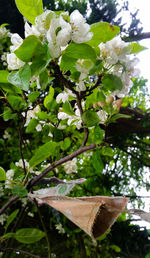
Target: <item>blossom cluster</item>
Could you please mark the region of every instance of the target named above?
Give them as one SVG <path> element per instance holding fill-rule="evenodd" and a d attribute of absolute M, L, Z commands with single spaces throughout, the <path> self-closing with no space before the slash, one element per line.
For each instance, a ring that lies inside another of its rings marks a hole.
<path fill-rule="evenodd" d="M 117 90 L 116 89 L 113 93 L 114 96 L 122 97 L 128 94 L 129 90 L 132 86 L 133 84 L 131 78 L 133 77 L 137 77 L 139 74 L 139 69 L 135 68 L 139 60 L 131 55 L 132 48 L 129 43 L 124 42 L 120 37 L 116 37 L 111 40 L 106 42 L 107 43 L 102 43 L 99 45 L 100 51 L 100 57 L 104 62 L 104 67 L 109 70 L 108 71 L 117 76 L 121 79 L 123 84 L 123 88 L 121 91 Z"/>
<path fill-rule="evenodd" d="M 48 42 L 48 46 L 50 50 L 50 53 L 53 58 L 58 58 L 61 54 L 61 50 L 68 45 L 69 41 L 72 41 L 76 43 L 81 43 L 89 41 L 93 36 L 92 32 L 89 32 L 91 26 L 87 24 L 85 18 L 80 14 L 78 10 L 73 11 L 69 17 L 68 12 L 63 12 L 59 15 L 52 11 L 47 10 L 40 15 L 36 17 L 35 21 L 35 25 L 30 26 L 26 21 L 25 26 L 25 37 L 32 35 L 39 37 L 43 41 Z M 8 68 L 11 70 L 15 70 L 21 68 L 25 63 L 18 59 L 14 53 L 15 50 L 22 44 L 23 40 L 17 33 L 11 35 L 11 42 L 13 45 L 11 48 L 11 53 L 7 55 Z"/>

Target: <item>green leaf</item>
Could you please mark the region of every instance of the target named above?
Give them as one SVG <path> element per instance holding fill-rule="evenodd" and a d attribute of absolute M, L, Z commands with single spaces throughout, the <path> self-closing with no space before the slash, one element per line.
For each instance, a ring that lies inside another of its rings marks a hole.
<path fill-rule="evenodd" d="M 112 157 L 114 154 L 113 149 L 110 147 L 103 147 L 102 149 L 102 153 L 101 151 L 102 155 L 107 156 L 108 156 Z"/>
<path fill-rule="evenodd" d="M 111 74 L 105 74 L 107 75 L 103 76 L 102 81 L 102 83 L 105 88 L 106 89 L 112 91 L 117 90 L 121 90 L 123 88 L 123 84 L 120 78 L 115 75 Z"/>
<path fill-rule="evenodd" d="M 14 119 L 16 116 L 16 114 L 13 114 L 11 109 L 9 107 L 5 107 L 4 110 L 3 117 L 4 121 L 6 121 L 10 119 Z"/>
<path fill-rule="evenodd" d="M 98 126 L 97 125 L 94 129 L 94 142 L 97 144 L 101 143 L 104 138 L 105 132 L 105 131 Z"/>
<path fill-rule="evenodd" d="M 45 70 L 52 58 L 50 55 L 50 52 L 47 44 L 42 45 L 42 43 L 39 49 L 38 47 L 38 51 L 37 49 L 35 56 L 33 56 L 32 61 L 31 67 L 32 77 L 33 75 L 37 76 L 43 72 Z"/>
<path fill-rule="evenodd" d="M 70 146 L 71 145 L 71 141 L 69 137 L 68 137 L 63 140 L 65 141 L 60 142 L 60 146 L 63 151 L 67 150 Z"/>
<path fill-rule="evenodd" d="M 32 35 L 24 39 L 24 40 L 20 47 L 16 50 L 14 52 L 19 59 L 25 62 L 30 62 L 32 59 L 32 57 L 36 56 L 38 51 L 42 51 L 41 50 L 43 47 L 42 43 L 40 41 L 36 36 Z"/>
<path fill-rule="evenodd" d="M 124 114 L 122 114 L 118 113 L 120 114 L 113 115 L 109 121 L 111 123 L 115 123 L 117 119 L 124 118 L 128 119 L 132 117 L 132 116 Z"/>
<path fill-rule="evenodd" d="M 35 131 L 34 130 L 38 123 L 38 120 L 36 118 L 32 118 L 29 123 L 26 129 L 26 133 L 30 133 Z"/>
<path fill-rule="evenodd" d="M 91 30 L 90 30 L 93 34 L 93 36 L 91 40 L 87 42 L 89 45 L 97 47 L 95 46 L 97 46 L 102 42 L 104 43 L 112 39 L 119 33 L 120 29 L 118 26 L 113 26 L 110 24 L 106 22 L 97 22 L 99 23 L 95 23 L 91 25 Z"/>
<path fill-rule="evenodd" d="M 70 103 L 67 101 L 63 104 L 63 112 L 69 115 L 74 116 L 75 114 L 72 108 Z"/>
<path fill-rule="evenodd" d="M 13 221 L 16 217 L 19 211 L 19 209 L 17 209 L 9 215 L 6 222 L 5 229 L 6 231 L 8 227 Z"/>
<path fill-rule="evenodd" d="M 34 228 L 24 228 L 20 229 L 16 232 L 15 237 L 16 240 L 20 242 L 25 244 L 29 244 L 34 243 L 40 240 L 44 237 L 45 237 L 45 233 L 42 231 L 38 229 Z"/>
<path fill-rule="evenodd" d="M 96 112 L 89 110 L 90 111 L 86 111 L 82 114 L 82 118 L 85 124 L 89 127 L 91 127 L 99 124 L 100 121 L 98 116 Z"/>
<path fill-rule="evenodd" d="M 29 84 L 31 76 L 31 70 L 29 65 L 27 64 L 25 64 L 24 67 L 22 67 L 19 71 L 15 72 L 11 72 L 8 76 L 8 80 L 10 83 L 23 90 L 28 91 L 30 84 Z"/>
<path fill-rule="evenodd" d="M 148 254 L 144 257 L 146 258 L 150 258 L 150 253 L 146 253 Z"/>
<path fill-rule="evenodd" d="M 54 89 L 51 85 L 49 89 L 49 94 L 45 97 L 44 102 L 44 106 L 48 109 L 49 109 L 49 105 L 53 99 L 54 95 Z"/>
<path fill-rule="evenodd" d="M 28 99 L 32 102 L 35 102 L 38 97 L 40 94 L 40 92 L 36 91 L 34 92 L 33 92 L 28 95 Z"/>
<path fill-rule="evenodd" d="M 48 72 L 46 70 L 44 71 L 41 73 L 40 72 L 39 81 L 40 85 L 42 90 L 46 89 L 47 86 L 49 82 Z"/>
<path fill-rule="evenodd" d="M 58 150 L 58 144 L 55 142 L 48 142 L 43 145 L 37 150 L 36 151 L 33 157 L 31 158 L 29 162 L 31 168 L 32 167 L 33 167 L 40 163 L 46 159 L 50 156 L 55 156 L 56 154 L 56 147 Z"/>
<path fill-rule="evenodd" d="M 93 153 L 92 160 L 92 164 L 98 174 L 104 169 L 104 166 L 100 155 L 100 151 L 98 149 Z"/>
<path fill-rule="evenodd" d="M 35 24 L 35 20 L 36 16 L 37 16 L 43 13 L 43 4 L 42 0 L 15 0 L 17 7 L 20 12 L 30 23 Z"/>
<path fill-rule="evenodd" d="M 25 105 L 26 101 L 25 103 L 25 99 L 24 101 L 20 96 L 10 95 L 8 95 L 7 99 L 9 103 L 13 108 L 13 109 L 18 111 L 22 109 Z"/>
<path fill-rule="evenodd" d="M 0 181 L 5 181 L 6 179 L 6 175 L 5 171 L 1 166 L 0 169 Z"/>
<path fill-rule="evenodd" d="M 5 70 L 0 70 L 0 83 L 8 83 L 7 76 L 8 78 L 9 72 Z"/>
<path fill-rule="evenodd" d="M 119 246 L 115 245 L 111 245 L 110 248 L 114 250 L 114 251 L 118 253 L 122 251 L 121 250 Z"/>
<path fill-rule="evenodd" d="M 7 233 L 0 237 L 0 239 L 7 239 L 15 236 L 15 233 L 10 232 L 8 233 Z"/>
<path fill-rule="evenodd" d="M 19 185 L 15 185 L 12 189 L 12 194 L 14 195 L 18 195 L 19 197 L 23 197 L 27 196 L 28 191 L 27 190 L 24 186 Z"/>
<path fill-rule="evenodd" d="M 135 54 L 136 52 L 136 54 L 144 50 L 148 49 L 148 48 L 141 45 L 135 42 L 132 43 L 128 46 L 131 47 L 132 50 L 131 50 L 130 54 Z"/>
<path fill-rule="evenodd" d="M 83 43 L 82 44 L 70 43 L 69 45 L 64 52 L 65 56 L 68 56 L 69 58 L 78 59 L 90 59 L 94 62 L 96 62 L 96 54 L 93 48 L 87 44 Z"/>
<path fill-rule="evenodd" d="M 70 57 L 68 56 L 69 55 L 63 54 L 61 59 L 60 68 L 62 71 L 69 71 L 67 70 L 74 71 L 75 69 L 75 65 L 77 61 L 77 58 Z"/>

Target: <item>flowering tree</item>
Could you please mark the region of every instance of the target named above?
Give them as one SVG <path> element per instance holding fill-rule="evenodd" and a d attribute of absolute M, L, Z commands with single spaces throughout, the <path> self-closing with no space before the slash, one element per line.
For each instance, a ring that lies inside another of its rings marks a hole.
<path fill-rule="evenodd" d="M 119 153 L 112 146 L 114 139 L 110 133 L 120 121 L 130 121 L 136 124 L 136 118 L 132 120 L 130 114 L 126 113 L 125 108 L 121 106 L 125 97 L 136 81 L 135 77 L 139 77 L 139 71 L 136 67 L 138 60 L 134 55 L 146 48 L 136 43 L 126 43 L 118 36 L 119 27 L 103 22 L 95 23 L 90 26 L 77 9 L 70 14 L 66 12 L 54 12 L 50 10 L 43 11 L 42 1 L 26 0 L 16 0 L 17 7 L 27 20 L 25 24 L 25 40 L 16 33 L 12 34 L 6 30 L 5 25 L 0 27 L 1 57 L 0 83 L 3 119 L 3 127 L 7 128 L 2 136 L 1 141 L 3 151 L 0 172 L 0 185 L 1 201 L 0 218 L 2 235 L 0 239 L 5 248 L 1 251 L 9 250 L 9 245 L 14 246 L 12 241 L 18 241 L 19 251 L 30 257 L 38 257 L 26 251 L 21 251 L 21 247 L 28 244 L 28 250 L 32 249 L 30 244 L 35 243 L 34 250 L 39 249 L 37 241 L 41 240 L 41 255 L 45 254 L 43 236 L 47 242 L 47 251 L 49 256 L 55 257 L 53 253 L 57 252 L 55 247 L 50 250 L 49 236 L 46 229 L 42 215 L 36 200 L 32 203 L 27 196 L 33 189 L 38 190 L 42 185 L 64 183 L 62 180 L 72 180 L 83 177 L 88 179 L 83 186 L 77 185 L 72 196 L 93 195 L 112 195 L 112 189 L 106 188 L 106 184 L 111 182 L 102 180 L 103 170 L 107 180 L 107 165 L 113 168 L 113 161 Z M 66 225 L 65 218 L 60 216 L 57 212 L 47 210 L 53 214 L 51 221 L 51 238 L 55 233 L 52 223 L 61 234 L 66 233 L 66 238 L 72 236 L 74 232 L 79 232 L 76 228 L 70 229 Z M 29 218 L 33 218 L 33 227 L 23 224 L 18 230 L 17 228 L 24 213 Z M 121 250 L 115 245 L 110 245 L 108 252 L 113 255 Z M 80 245 L 84 256 L 86 252 L 82 239 L 77 240 Z M 118 191 L 123 193 L 123 184 Z M 41 222 L 41 226 L 37 226 L 37 220 Z M 9 225 L 14 225 L 11 231 Z M 77 251 L 74 257 L 79 256 Z M 64 221 L 64 227 L 60 221 Z"/>

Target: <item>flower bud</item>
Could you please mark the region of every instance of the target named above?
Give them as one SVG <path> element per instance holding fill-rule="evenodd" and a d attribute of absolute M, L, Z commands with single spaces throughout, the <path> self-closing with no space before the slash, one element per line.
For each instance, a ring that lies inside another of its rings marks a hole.
<path fill-rule="evenodd" d="M 99 100 L 98 105 L 99 107 L 103 108 L 104 106 L 104 102 L 100 101 Z"/>
<path fill-rule="evenodd" d="M 114 109 L 119 111 L 122 103 L 123 103 L 123 100 L 121 99 L 117 99 L 119 100 L 116 100 L 113 106 Z"/>
<path fill-rule="evenodd" d="M 107 96 L 106 98 L 106 102 L 107 104 L 111 104 L 114 100 L 114 97 L 112 96 Z"/>
<path fill-rule="evenodd" d="M 97 102 L 96 104 L 95 102 L 93 105 L 93 108 L 97 108 L 98 106 Z"/>

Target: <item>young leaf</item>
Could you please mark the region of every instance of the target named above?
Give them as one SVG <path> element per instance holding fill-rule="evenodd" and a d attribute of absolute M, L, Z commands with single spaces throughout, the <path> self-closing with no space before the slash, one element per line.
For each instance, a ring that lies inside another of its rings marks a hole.
<path fill-rule="evenodd" d="M 29 88 L 30 84 L 29 84 L 31 76 L 31 70 L 29 65 L 27 64 L 25 64 L 19 71 L 15 72 L 11 72 L 8 76 L 8 81 L 12 84 L 21 89 L 27 91 Z"/>
<path fill-rule="evenodd" d="M 65 140 L 60 142 L 60 146 L 63 151 L 69 148 L 71 144 L 71 141 L 69 137 L 68 137 L 64 139 Z"/>
<path fill-rule="evenodd" d="M 92 160 L 92 164 L 98 174 L 103 170 L 104 166 L 100 155 L 100 151 L 98 149 L 93 153 Z"/>
<path fill-rule="evenodd" d="M 135 42 L 132 43 L 128 46 L 131 46 L 132 50 L 131 50 L 130 54 L 136 54 L 144 50 L 148 49 L 148 48 L 141 45 Z"/>
<path fill-rule="evenodd" d="M 101 151 L 102 155 L 107 156 L 108 156 L 112 157 L 114 154 L 113 149 L 110 147 L 103 147 L 102 149 L 102 153 Z"/>
<path fill-rule="evenodd" d="M 7 233 L 0 237 L 0 239 L 7 239 L 15 236 L 15 233 L 10 232 L 8 233 Z"/>
<path fill-rule="evenodd" d="M 5 232 L 6 232 L 8 227 L 13 221 L 16 217 L 19 211 L 19 209 L 17 209 L 9 215 L 6 222 L 5 228 Z"/>
<path fill-rule="evenodd" d="M 77 58 L 70 57 L 65 54 L 63 54 L 61 59 L 60 68 L 62 71 L 66 71 L 71 70 L 69 71 L 74 71 L 75 70 L 74 66 L 75 68 L 75 64 L 77 60 Z"/>
<path fill-rule="evenodd" d="M 37 16 L 43 13 L 43 4 L 42 0 L 15 0 L 17 7 L 20 12 L 30 23 L 35 24 L 35 20 L 36 16 Z"/>
<path fill-rule="evenodd" d="M 35 131 L 34 130 L 38 123 L 38 120 L 36 118 L 32 118 L 28 125 L 26 129 L 26 133 L 30 133 Z"/>
<path fill-rule="evenodd" d="M 111 74 L 106 74 L 102 79 L 102 83 L 105 88 L 106 89 L 112 91 L 117 90 L 121 90 L 123 88 L 123 84 L 121 80 L 118 76 Z"/>
<path fill-rule="evenodd" d="M 31 168 L 32 167 L 33 167 L 40 163 L 50 156 L 53 155 L 51 156 L 55 156 L 56 154 L 56 153 L 55 149 L 59 147 L 58 146 L 56 142 L 48 142 L 43 145 L 37 150 L 36 151 L 33 157 L 31 158 L 29 162 Z"/>
<path fill-rule="evenodd" d="M 40 92 L 38 91 L 33 91 L 35 92 L 31 92 L 28 96 L 28 98 L 31 102 L 35 102 L 38 97 L 40 94 Z"/>
<path fill-rule="evenodd" d="M 42 239 L 45 235 L 46 234 L 42 231 L 38 229 L 34 228 L 23 228 L 21 229 L 20 229 L 16 232 L 15 237 L 16 240 L 20 242 L 25 244 L 29 244 L 34 243 Z"/>
<path fill-rule="evenodd" d="M 51 85 L 49 89 L 49 94 L 45 97 L 44 102 L 44 106 L 48 109 L 50 103 L 53 99 L 54 95 L 54 89 Z"/>
<path fill-rule="evenodd" d="M 26 188 L 23 186 L 19 185 L 15 185 L 12 189 L 12 194 L 14 195 L 18 195 L 19 197 L 23 197 L 27 196 L 27 192 L 28 193 Z"/>
<path fill-rule="evenodd" d="M 113 26 L 110 24 L 106 22 L 97 22 L 99 23 L 95 23 L 91 25 L 91 30 L 90 30 L 93 34 L 93 36 L 91 40 L 87 42 L 89 45 L 97 47 L 95 46 L 97 46 L 102 42 L 104 43 L 112 39 L 119 33 L 120 29 L 118 26 L 114 26 L 113 24 Z"/>
<path fill-rule="evenodd" d="M 66 101 L 63 105 L 63 112 L 69 115 L 74 116 L 75 114 L 69 102 Z"/>
<path fill-rule="evenodd" d="M 85 111 L 82 116 L 82 118 L 84 122 L 87 126 L 87 127 L 91 127 L 99 124 L 100 121 L 98 116 L 96 112 L 89 110 L 90 111 Z"/>
<path fill-rule="evenodd" d="M 94 62 L 96 62 L 96 54 L 93 48 L 87 44 L 84 43 L 80 44 L 73 43 L 69 44 L 69 45 L 64 52 L 65 56 L 68 56 L 69 58 L 78 59 L 90 59 Z"/>
<path fill-rule="evenodd" d="M 5 181 L 6 179 L 6 175 L 5 171 L 1 166 L 0 169 L 0 181 Z"/>

